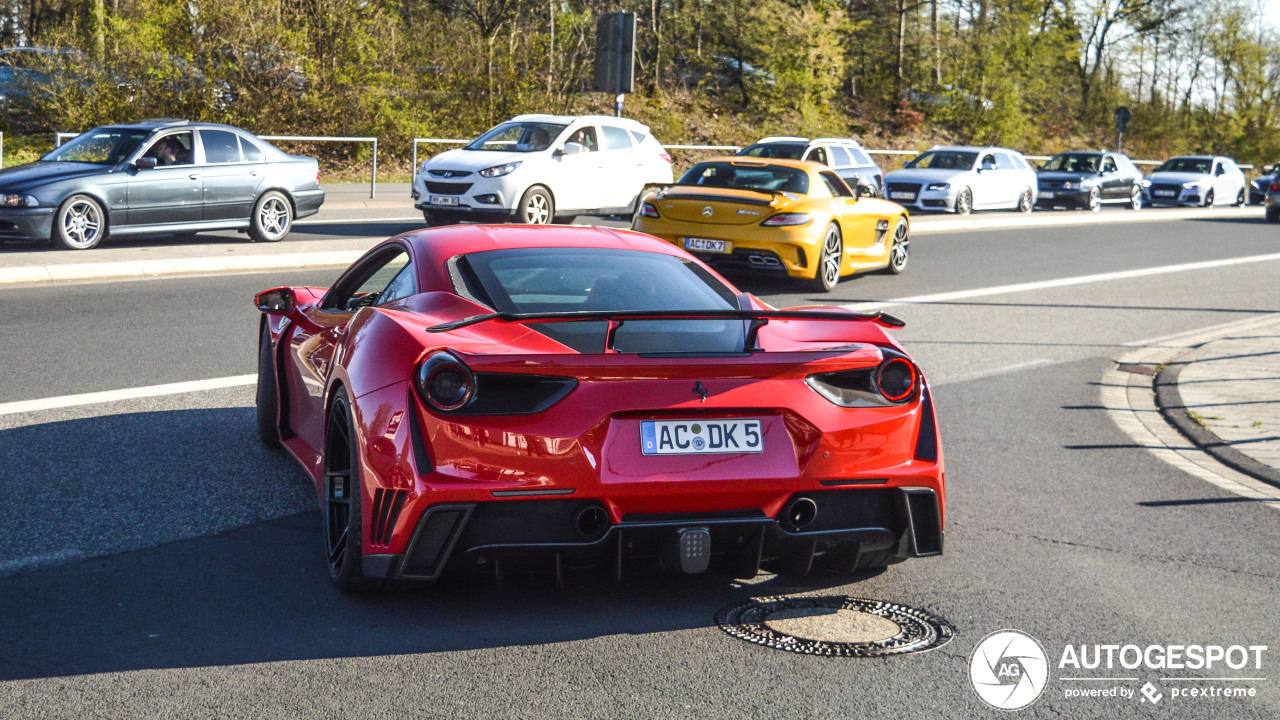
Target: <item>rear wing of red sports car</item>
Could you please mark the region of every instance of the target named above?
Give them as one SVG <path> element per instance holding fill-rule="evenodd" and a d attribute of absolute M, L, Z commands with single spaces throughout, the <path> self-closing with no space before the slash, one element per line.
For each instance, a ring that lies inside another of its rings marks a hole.
<path fill-rule="evenodd" d="M 758 350 L 758 333 L 771 319 L 794 320 L 872 322 L 891 328 L 905 327 L 905 322 L 893 315 L 882 312 L 864 313 L 812 310 L 724 310 L 676 311 L 589 311 L 534 313 L 510 313 L 498 312 L 476 315 L 435 325 L 427 329 L 428 333 L 441 333 L 495 320 L 516 323 L 534 323 L 596 321 L 609 321 L 605 347 L 611 349 L 616 331 L 626 320 L 681 320 L 736 319 L 748 322 L 743 347 L 748 351 Z"/>

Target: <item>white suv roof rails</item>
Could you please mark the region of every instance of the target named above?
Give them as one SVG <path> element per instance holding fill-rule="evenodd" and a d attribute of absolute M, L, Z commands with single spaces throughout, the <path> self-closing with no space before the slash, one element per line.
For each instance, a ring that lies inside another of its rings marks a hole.
<path fill-rule="evenodd" d="M 795 136 L 771 136 L 760 139 L 757 143 L 782 142 L 809 142 L 808 138 Z"/>
<path fill-rule="evenodd" d="M 815 144 L 850 144 L 862 148 L 861 144 L 856 140 L 848 138 L 818 138 L 812 141 Z"/>

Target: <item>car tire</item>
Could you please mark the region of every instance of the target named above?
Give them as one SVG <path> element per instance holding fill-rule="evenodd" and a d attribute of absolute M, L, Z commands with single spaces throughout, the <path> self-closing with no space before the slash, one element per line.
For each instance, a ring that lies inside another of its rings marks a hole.
<path fill-rule="evenodd" d="M 1144 204 L 1143 198 L 1143 194 L 1140 187 L 1134 186 L 1131 191 L 1130 198 L 1130 208 L 1133 210 L 1138 211 L 1142 209 Z"/>
<path fill-rule="evenodd" d="M 1246 197 L 1245 192 L 1242 188 L 1238 194 L 1235 203 L 1235 207 L 1244 207 Z"/>
<path fill-rule="evenodd" d="M 889 262 L 886 268 L 887 272 L 894 275 L 901 274 L 907 267 L 909 260 L 909 227 L 905 218 L 900 218 L 894 229 L 889 252 Z"/>
<path fill-rule="evenodd" d="M 278 424 L 279 412 L 279 399 L 275 360 L 272 352 L 269 332 L 265 324 L 261 331 L 256 390 L 256 419 L 259 438 L 266 447 L 275 449 L 281 447 Z"/>
<path fill-rule="evenodd" d="M 1280 206 L 1268 206 L 1265 211 L 1265 217 L 1268 222 L 1273 223 L 1280 222 Z"/>
<path fill-rule="evenodd" d="M 77 194 L 64 201 L 55 214 L 52 233 L 54 241 L 64 249 L 77 250 L 86 250 L 97 246 L 107 234 L 107 221 L 105 213 L 100 203 L 89 195 Z"/>
<path fill-rule="evenodd" d="M 346 389 L 339 387 L 335 392 L 326 424 L 323 458 L 322 518 L 324 523 L 324 548 L 330 579 L 338 590 L 349 593 L 362 593 L 378 589 L 380 583 L 363 575 L 362 518 L 361 512 L 362 486 L 358 444 L 355 434 L 355 423 Z"/>
<path fill-rule="evenodd" d="M 1203 207 L 1212 207 L 1214 203 L 1214 193 L 1211 188 L 1206 194 L 1203 201 Z"/>
<path fill-rule="evenodd" d="M 1032 212 L 1035 204 L 1032 189 L 1026 189 L 1019 197 L 1018 203 L 1014 209 L 1019 212 L 1024 214 Z"/>
<path fill-rule="evenodd" d="M 828 225 L 822 237 L 822 248 L 820 252 L 814 278 L 809 282 L 812 290 L 825 293 L 830 292 L 835 288 L 839 281 L 843 258 L 843 241 L 839 226 L 833 222 Z"/>
<path fill-rule="evenodd" d="M 1099 189 L 1095 187 L 1090 190 L 1090 192 L 1086 208 L 1092 212 L 1100 212 L 1102 208 L 1102 204 Z"/>
<path fill-rule="evenodd" d="M 249 235 L 254 242 L 278 242 L 290 233 L 293 220 L 293 208 L 288 198 L 280 191 L 268 191 L 259 197 L 254 206 L 250 220 Z"/>
<path fill-rule="evenodd" d="M 554 202 L 549 192 L 543 186 L 535 186 L 528 189 L 523 195 L 515 212 L 515 220 L 520 223 L 527 224 L 550 224 L 554 222 L 555 216 Z"/>
<path fill-rule="evenodd" d="M 955 213 L 959 215 L 966 216 L 970 214 L 973 208 L 972 203 L 972 192 L 967 188 L 962 188 L 957 194 L 954 206 Z"/>

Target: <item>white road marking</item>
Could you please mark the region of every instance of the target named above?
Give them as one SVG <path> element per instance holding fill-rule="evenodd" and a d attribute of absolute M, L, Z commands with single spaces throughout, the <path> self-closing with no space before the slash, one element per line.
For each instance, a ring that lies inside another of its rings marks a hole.
<path fill-rule="evenodd" d="M 410 216 L 381 217 L 371 218 L 349 218 L 327 219 L 310 219 L 294 221 L 293 226 L 326 225 L 368 223 L 397 222 L 406 222 L 411 221 L 424 222 L 423 216 L 419 214 Z M 375 208 L 359 208 L 362 209 L 377 209 Z"/>
<path fill-rule="evenodd" d="M 256 384 L 257 374 L 250 374 L 226 377 L 79 394 L 5 403 L 0 404 L 0 416 L 54 409 L 170 395 L 197 392 Z"/>
<path fill-rule="evenodd" d="M 82 558 L 85 554 L 77 550 L 65 549 L 41 555 L 0 562 L 0 575 L 5 575 L 61 562 Z"/>
<path fill-rule="evenodd" d="M 1047 280 L 1012 284 L 890 299 L 882 302 L 867 302 L 843 305 L 839 307 L 861 312 L 903 305 L 941 303 L 972 298 L 1050 289 L 1117 280 L 1121 280 L 1274 261 L 1280 261 L 1280 253 L 1266 254 L 1152 267 Z"/>
<path fill-rule="evenodd" d="M 1057 362 L 1044 358 L 1003 366 L 944 380 L 929 385 L 933 387 L 999 376 L 1016 372 L 1026 369 L 1048 365 L 1052 365 L 1067 361 Z"/>

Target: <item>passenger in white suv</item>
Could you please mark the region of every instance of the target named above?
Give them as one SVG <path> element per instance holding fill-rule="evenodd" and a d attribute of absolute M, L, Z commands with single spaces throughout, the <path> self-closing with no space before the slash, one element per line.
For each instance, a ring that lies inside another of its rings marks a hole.
<path fill-rule="evenodd" d="M 601 216 L 631 214 L 645 184 L 673 182 L 671 159 L 646 126 L 631 120 L 604 116 L 521 115 L 494 128 L 462 148 L 443 152 L 421 164 L 413 181 L 411 195 L 430 226 L 467 221 L 488 221 L 545 224 L 582 215 Z"/>

